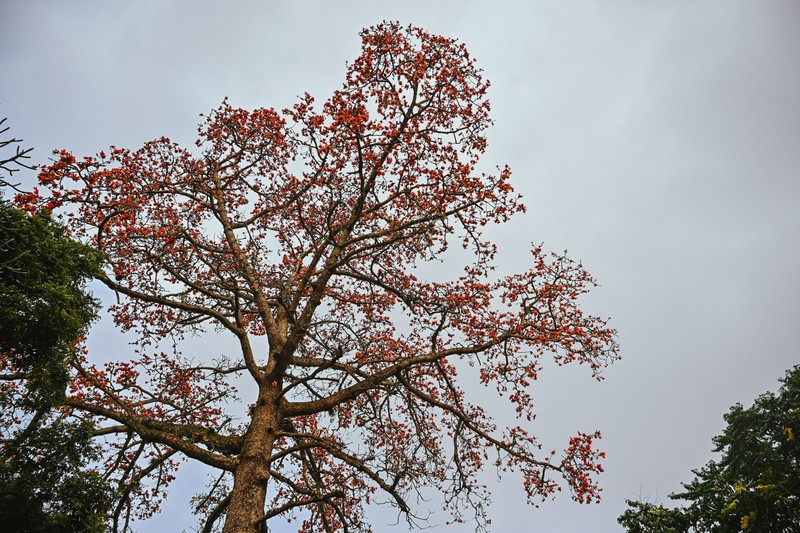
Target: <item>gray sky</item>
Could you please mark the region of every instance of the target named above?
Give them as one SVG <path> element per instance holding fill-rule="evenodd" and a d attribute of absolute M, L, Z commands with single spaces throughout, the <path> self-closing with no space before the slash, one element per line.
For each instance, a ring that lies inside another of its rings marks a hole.
<path fill-rule="evenodd" d="M 5 0 L 0 7 L 0 113 L 40 160 L 61 146 L 87 156 L 112 144 L 134 148 L 162 134 L 190 146 L 199 117 L 226 97 L 239 107 L 288 107 L 306 90 L 322 101 L 343 82 L 344 65 L 359 53 L 358 30 L 386 19 L 410 23 L 463 41 L 491 81 L 494 124 L 483 168 L 508 163 L 514 171 L 514 186 L 525 196 L 529 212 L 493 233 L 501 245 L 502 266 L 510 271 L 524 268 L 532 240 L 552 250 L 568 249 L 602 284 L 585 302 L 590 311 L 610 318 L 619 331 L 623 359 L 605 371 L 606 381 L 593 383 L 586 368 L 548 366 L 535 387 L 539 416 L 531 428 L 548 447 L 561 448 L 575 431 L 602 429 L 607 453 L 603 503 L 581 507 L 565 495 L 536 509 L 526 506 L 518 480 L 510 476 L 492 486 L 494 531 L 619 531 L 615 519 L 624 509 L 624 499 L 639 496 L 661 502 L 711 456 L 711 438 L 724 427 L 722 416 L 734 402 L 750 403 L 758 393 L 775 389 L 785 370 L 797 362 L 800 253 L 800 1 L 792 0 L 432 1 L 241 1 L 153 1 L 121 2 Z M 205 478 L 188 470 L 159 519 L 138 524 L 138 531 L 192 530 L 185 513 L 187 499 Z M 405 526 L 383 527 L 394 516 L 376 510 L 376 531 L 405 532 Z M 100 351 L 112 336 L 100 330 L 93 345 Z M 434 530 L 459 533 L 472 528 L 440 526 Z M 448 517 L 440 512 L 430 523 L 443 524 Z"/>

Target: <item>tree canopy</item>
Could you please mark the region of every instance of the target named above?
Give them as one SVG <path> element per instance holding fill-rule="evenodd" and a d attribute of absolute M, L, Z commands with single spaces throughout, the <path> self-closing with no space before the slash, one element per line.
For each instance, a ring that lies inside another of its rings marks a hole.
<path fill-rule="evenodd" d="M 95 315 L 97 303 L 84 289 L 84 284 L 98 269 L 98 253 L 65 237 L 63 228 L 54 223 L 47 213 L 29 215 L 0 200 L 0 390 L 0 519 L 5 530 L 17 532 L 72 531 L 101 531 L 110 498 L 105 482 L 87 464 L 100 456 L 91 442 L 92 423 L 67 420 L 61 411 L 70 377 L 70 362 L 82 355 L 80 342 Z"/>
<path fill-rule="evenodd" d="M 17 209 L 1 196 L 7 190 L 21 192 L 20 186 L 9 181 L 20 168 L 33 169 L 26 162 L 32 149 L 20 147 L 21 139 L 0 139 L 0 304 L 0 522 L 8 532 L 97 532 L 105 530 L 104 521 L 111 499 L 110 488 L 89 463 L 100 457 L 96 446 L 92 444 L 93 426 L 90 421 L 68 421 L 61 410 L 70 378 L 70 362 L 81 355 L 81 341 L 96 316 L 97 302 L 85 290 L 85 284 L 99 269 L 100 253 L 69 239 L 64 228 L 54 222 L 46 210 L 30 214 Z M 0 135 L 6 134 L 9 128 L 0 129 Z M 9 146 L 14 146 L 13 153 L 6 153 Z"/>
<path fill-rule="evenodd" d="M 195 151 L 162 137 L 134 150 L 116 147 L 82 158 L 63 150 L 39 175 L 39 191 L 16 197 L 19 207 L 58 211 L 73 234 L 104 255 L 107 267 L 95 275 L 121 298 L 111 309 L 116 323 L 139 340 L 134 358 L 102 364 L 75 358 L 66 407 L 71 417 L 95 422 L 106 441 L 106 475 L 121 489 L 112 522 L 120 530 L 131 515 L 150 516 L 164 495 L 179 460 L 189 458 L 219 470 L 219 478 L 195 502 L 207 532 L 224 523 L 224 532 L 256 532 L 272 517 L 299 518 L 301 531 L 367 531 L 363 507 L 373 500 L 388 501 L 417 525 L 416 501 L 430 489 L 439 491 L 456 521 L 472 515 L 483 528 L 487 495 L 475 475 L 486 464 L 521 472 L 530 502 L 549 497 L 564 484 L 578 502 L 598 500 L 602 453 L 593 447 L 600 432 L 576 433 L 561 452 L 541 452 L 542 445 L 523 425 L 534 416 L 531 388 L 546 354 L 560 363 L 585 363 L 594 376 L 618 355 L 614 330 L 601 318 L 585 314 L 576 302 L 595 282 L 579 263 L 533 246 L 529 270 L 506 276 L 495 275 L 496 246 L 482 234 L 486 224 L 501 224 L 524 209 L 506 166 L 488 174 L 477 171 L 489 124 L 488 84 L 461 42 L 387 22 L 363 30 L 361 55 L 348 65 L 344 85 L 320 106 L 306 93 L 291 109 L 238 109 L 225 102 L 202 121 Z M 523 423 L 499 429 L 488 412 L 466 394 L 457 376 L 460 366 L 475 365 L 481 383 L 504 396 Z M 454 242 L 470 256 L 461 273 L 446 281 L 425 279 L 423 264 L 442 258 Z M 211 330 L 228 336 L 225 357 L 185 351 L 184 336 Z M 249 408 L 240 409 L 239 389 Z"/>
<path fill-rule="evenodd" d="M 768 392 L 758 397 L 750 408 L 745 408 L 740 404 L 735 404 L 724 417 L 728 425 L 722 434 L 714 438 L 714 451 L 721 454 L 719 460 L 712 460 L 699 470 L 694 470 L 694 480 L 683 484 L 683 491 L 673 494 L 669 498 L 689 503 L 672 509 L 644 502 L 629 502 L 629 508 L 619 519 L 620 523 L 633 533 L 683 533 L 691 531 L 717 533 L 740 531 L 786 533 L 796 531 L 800 520 L 800 441 L 797 437 L 800 426 L 800 364 L 787 372 L 777 393 Z"/>

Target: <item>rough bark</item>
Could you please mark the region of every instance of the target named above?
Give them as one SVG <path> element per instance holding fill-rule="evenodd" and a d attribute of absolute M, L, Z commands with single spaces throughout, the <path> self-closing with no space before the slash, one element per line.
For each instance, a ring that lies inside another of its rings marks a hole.
<path fill-rule="evenodd" d="M 269 466 L 278 423 L 280 416 L 277 391 L 268 385 L 261 389 L 258 401 L 253 409 L 253 416 L 244 440 L 243 446 L 234 475 L 234 484 L 227 511 L 223 533 L 252 533 L 260 531 L 259 524 L 263 520 L 267 485 L 269 478 Z"/>

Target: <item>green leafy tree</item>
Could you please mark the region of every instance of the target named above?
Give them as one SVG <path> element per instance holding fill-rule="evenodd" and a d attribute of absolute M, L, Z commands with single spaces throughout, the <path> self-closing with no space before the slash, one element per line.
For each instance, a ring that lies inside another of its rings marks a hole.
<path fill-rule="evenodd" d="M 631 532 L 641 533 L 720 532 L 746 531 L 777 533 L 799 531 L 800 524 L 800 364 L 788 371 L 777 394 L 769 392 L 758 397 L 752 407 L 746 409 L 740 404 L 735 404 L 724 417 L 728 425 L 722 434 L 714 438 L 715 452 L 721 453 L 721 458 L 693 471 L 695 479 L 683 485 L 684 491 L 669 496 L 675 500 L 685 500 L 689 505 L 671 509 L 642 502 L 628 502 L 630 508 L 617 520 Z"/>
<path fill-rule="evenodd" d="M 100 256 L 88 248 L 69 239 L 64 230 L 44 211 L 31 215 L 0 199 L 0 522 L 5 532 L 96 532 L 104 530 L 103 519 L 111 502 L 108 484 L 88 465 L 99 457 L 92 442 L 93 426 L 86 422 L 68 422 L 62 409 L 72 361 L 81 356 L 81 340 L 96 314 L 97 302 L 85 290 L 85 282 L 99 268 Z M 0 168 L 9 178 L 19 159 L 30 150 L 18 150 L 9 158 L 0 157 Z M 5 180 L 0 179 L 2 186 L 20 190 Z M 0 143 L 1 149 L 9 143 Z"/>

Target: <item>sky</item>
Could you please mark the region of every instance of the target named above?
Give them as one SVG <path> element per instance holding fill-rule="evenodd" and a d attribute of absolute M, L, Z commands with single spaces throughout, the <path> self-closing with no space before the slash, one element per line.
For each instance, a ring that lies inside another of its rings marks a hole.
<path fill-rule="evenodd" d="M 0 6 L 0 113 L 41 163 L 55 147 L 90 156 L 111 145 L 133 148 L 163 135 L 191 147 L 199 114 L 213 109 L 227 96 L 234 106 L 285 108 L 307 91 L 321 101 L 344 82 L 345 64 L 358 56 L 360 30 L 383 20 L 396 20 L 463 41 L 491 83 L 493 126 L 481 168 L 510 164 L 515 188 L 524 196 L 529 212 L 490 233 L 499 242 L 501 271 L 526 269 L 531 241 L 580 260 L 601 284 L 584 302 L 590 312 L 609 317 L 618 331 L 622 357 L 595 383 L 587 368 L 546 366 L 534 388 L 538 416 L 530 428 L 544 442 L 561 449 L 576 431 L 603 431 L 600 447 L 606 451 L 603 503 L 583 507 L 563 495 L 536 508 L 526 505 L 518 478 L 486 476 L 492 490 L 493 531 L 619 532 L 616 520 L 630 497 L 669 504 L 668 495 L 713 456 L 711 438 L 724 428 L 723 414 L 736 402 L 748 404 L 760 393 L 778 388 L 778 379 L 800 359 L 797 346 L 800 257 L 800 3 L 796 0 L 701 0 L 353 1 L 166 1 L 4 0 Z M 193 530 L 194 519 L 186 514 L 188 497 L 204 482 L 204 474 L 186 469 L 159 517 L 135 524 L 138 532 Z M 395 514 L 371 509 L 376 531 L 406 532 L 405 523 L 389 528 Z M 93 349 L 101 353 L 114 339 L 106 320 L 92 332 Z M 448 517 L 440 511 L 431 517 L 434 532 L 459 533 L 473 530 L 468 526 L 445 526 Z"/>

